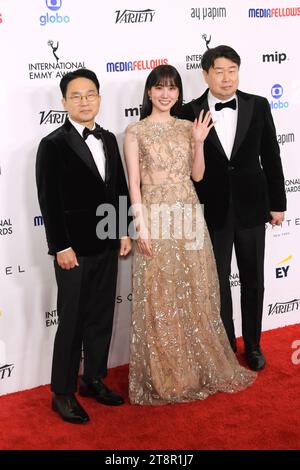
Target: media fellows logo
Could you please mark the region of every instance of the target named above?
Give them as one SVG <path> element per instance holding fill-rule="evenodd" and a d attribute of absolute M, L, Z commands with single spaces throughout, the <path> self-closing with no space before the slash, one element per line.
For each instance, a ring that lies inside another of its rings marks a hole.
<path fill-rule="evenodd" d="M 286 8 L 250 8 L 248 11 L 248 16 L 251 18 L 282 18 L 296 16 L 300 16 L 300 7 L 288 7 Z"/>
<path fill-rule="evenodd" d="M 40 24 L 41 26 L 45 26 L 49 24 L 65 24 L 70 22 L 70 17 L 66 15 L 62 15 L 57 12 L 61 7 L 62 5 L 62 0 L 45 0 L 46 5 L 48 9 L 52 12 L 56 13 L 52 14 L 48 12 L 45 14 L 40 16 L 39 21 L 40 19 Z"/>
<path fill-rule="evenodd" d="M 168 64 L 168 58 L 163 58 L 161 59 L 156 59 L 136 60 L 123 62 L 110 62 L 106 64 L 106 72 L 123 72 L 141 70 L 151 70 L 157 66 L 164 64 Z"/>
<path fill-rule="evenodd" d="M 271 100 L 270 103 L 271 110 L 272 109 L 277 109 L 279 110 L 288 108 L 289 104 L 287 101 L 281 101 L 280 99 L 283 95 L 283 88 L 281 84 L 274 84 L 271 89 L 271 94 L 275 101 Z"/>

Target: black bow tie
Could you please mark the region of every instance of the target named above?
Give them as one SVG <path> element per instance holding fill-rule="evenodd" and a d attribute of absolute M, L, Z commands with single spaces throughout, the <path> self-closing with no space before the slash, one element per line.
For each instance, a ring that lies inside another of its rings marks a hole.
<path fill-rule="evenodd" d="M 232 109 L 235 110 L 236 110 L 236 100 L 234 97 L 232 100 L 224 103 L 220 102 L 216 103 L 215 106 L 215 110 L 218 111 L 222 110 L 222 109 L 227 107 Z"/>
<path fill-rule="evenodd" d="M 84 140 L 86 140 L 87 139 L 89 135 L 93 135 L 95 138 L 100 139 L 101 139 L 102 135 L 100 126 L 96 126 L 95 129 L 91 130 L 86 127 L 84 128 L 82 136 L 83 136 Z"/>

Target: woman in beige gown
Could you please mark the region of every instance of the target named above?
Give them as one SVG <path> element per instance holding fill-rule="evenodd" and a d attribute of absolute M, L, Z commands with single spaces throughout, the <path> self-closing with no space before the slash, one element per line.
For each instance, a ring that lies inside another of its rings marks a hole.
<path fill-rule="evenodd" d="M 206 397 L 219 391 L 231 393 L 243 389 L 252 383 L 257 374 L 240 366 L 229 344 L 220 316 L 219 288 L 215 263 L 210 240 L 199 202 L 191 178 L 196 181 L 202 179 L 204 171 L 203 143 L 212 125 L 209 112 L 205 117 L 202 112 L 197 122 L 193 123 L 174 117 L 182 102 L 182 86 L 180 76 L 175 68 L 169 65 L 162 65 L 155 68 L 147 78 L 141 114 L 141 121 L 128 126 L 125 133 L 124 150 L 129 179 L 129 187 L 138 238 L 133 261 L 133 301 L 129 379 L 129 393 L 131 404 L 156 404 L 185 402 Z"/>

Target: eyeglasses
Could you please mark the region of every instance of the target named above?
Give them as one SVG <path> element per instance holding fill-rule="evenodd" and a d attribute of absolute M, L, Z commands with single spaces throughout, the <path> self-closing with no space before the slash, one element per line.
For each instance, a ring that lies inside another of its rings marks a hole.
<path fill-rule="evenodd" d="M 99 94 L 92 92 L 85 95 L 75 94 L 66 98 L 72 100 L 73 104 L 80 104 L 82 100 L 82 98 L 85 98 L 87 102 L 91 103 L 96 101 L 96 100 L 99 96 Z"/>

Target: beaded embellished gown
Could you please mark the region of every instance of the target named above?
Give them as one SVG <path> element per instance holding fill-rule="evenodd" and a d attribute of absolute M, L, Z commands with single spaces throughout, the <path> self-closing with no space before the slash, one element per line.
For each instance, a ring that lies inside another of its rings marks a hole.
<path fill-rule="evenodd" d="M 135 250 L 133 261 L 133 299 L 129 375 L 129 395 L 131 403 L 140 405 L 185 402 L 197 399 L 203 399 L 216 392 L 234 392 L 245 388 L 251 384 L 256 377 L 255 373 L 240 366 L 231 348 L 220 317 L 219 289 L 216 268 L 210 240 L 199 201 L 190 178 L 192 161 L 191 135 L 192 122 L 172 118 L 166 123 L 153 123 L 147 118 L 139 122 L 129 125 L 126 130 L 130 139 L 136 139 L 139 147 L 139 156 L 142 202 L 146 209 L 145 220 L 148 224 L 152 247 L 152 257 L 146 256 Z"/>

